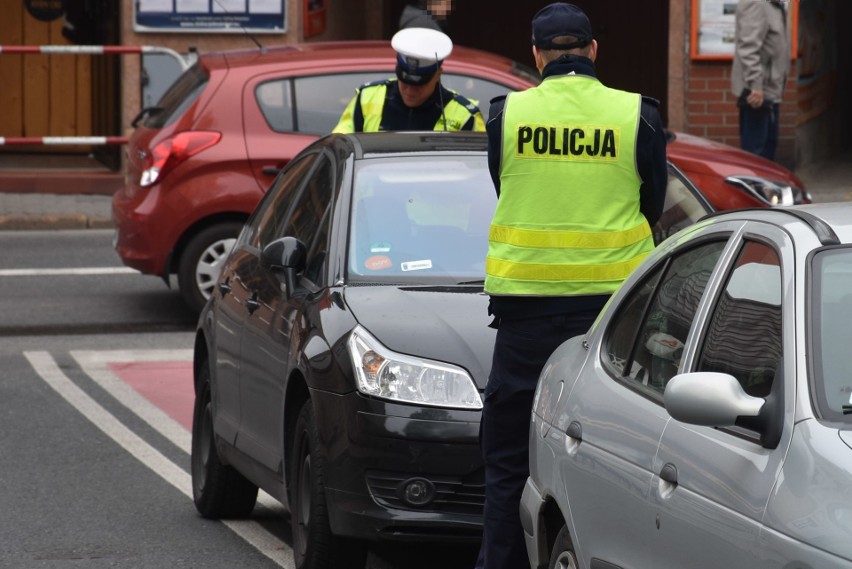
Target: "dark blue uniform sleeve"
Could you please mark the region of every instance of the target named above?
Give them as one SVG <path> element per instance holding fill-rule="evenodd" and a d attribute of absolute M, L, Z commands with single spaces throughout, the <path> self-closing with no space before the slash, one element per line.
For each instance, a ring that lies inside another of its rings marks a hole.
<path fill-rule="evenodd" d="M 658 109 L 659 103 L 655 100 L 643 96 L 642 101 L 640 122 L 637 140 L 637 168 L 642 181 L 640 189 L 640 210 L 652 227 L 660 218 L 664 209 L 668 178 L 668 171 L 666 155 L 666 135 Z"/>
<path fill-rule="evenodd" d="M 502 115 L 505 102 L 505 96 L 499 96 L 490 101 L 489 119 L 486 125 L 488 158 L 488 165 L 491 177 L 493 181 L 497 195 L 500 196 L 500 168 L 502 153 L 502 129 L 503 119 Z"/>

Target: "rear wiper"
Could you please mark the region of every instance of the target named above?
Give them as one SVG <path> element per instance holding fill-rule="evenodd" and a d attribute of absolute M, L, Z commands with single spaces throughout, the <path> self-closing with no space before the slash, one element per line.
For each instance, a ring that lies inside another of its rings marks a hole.
<path fill-rule="evenodd" d="M 462 281 L 455 284 L 459 285 L 484 285 L 486 281 L 482 280 L 472 280 L 470 281 Z"/>
<path fill-rule="evenodd" d="M 154 106 L 143 108 L 134 118 L 131 122 L 131 126 L 135 128 L 140 120 L 147 116 L 161 113 L 164 109 L 162 107 Z"/>

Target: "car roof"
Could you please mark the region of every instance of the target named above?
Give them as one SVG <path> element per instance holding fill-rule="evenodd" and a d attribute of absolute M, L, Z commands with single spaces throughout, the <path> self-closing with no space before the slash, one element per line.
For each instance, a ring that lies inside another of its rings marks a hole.
<path fill-rule="evenodd" d="M 407 131 L 403 132 L 385 132 L 342 134 L 327 135 L 327 139 L 345 140 L 347 144 L 351 145 L 353 153 L 356 159 L 370 158 L 379 155 L 425 153 L 465 153 L 484 154 L 487 150 L 487 138 L 485 133 L 477 132 Z"/>
<path fill-rule="evenodd" d="M 316 42 L 283 45 L 260 48 L 206 52 L 199 55 L 200 64 L 210 69 L 268 66 L 277 68 L 283 65 L 291 64 L 295 67 L 302 67 L 311 62 L 359 62 L 377 64 L 393 69 L 395 62 L 395 55 L 389 41 L 354 40 L 352 41 Z M 523 76 L 533 84 L 537 82 L 531 71 L 508 58 L 477 49 L 460 46 L 454 46 L 452 53 L 445 62 L 446 68 L 452 68 L 457 65 L 473 64 L 481 68 L 490 68 Z"/>
<path fill-rule="evenodd" d="M 852 202 L 839 202 L 802 205 L 779 208 L 751 208 L 716 212 L 705 217 L 723 220 L 760 220 L 779 225 L 796 224 L 809 226 L 823 246 L 845 243 L 852 243 Z"/>

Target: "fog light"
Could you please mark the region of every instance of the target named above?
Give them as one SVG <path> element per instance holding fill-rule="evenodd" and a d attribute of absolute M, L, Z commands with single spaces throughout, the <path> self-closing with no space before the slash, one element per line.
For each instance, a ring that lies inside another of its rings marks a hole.
<path fill-rule="evenodd" d="M 402 483 L 402 499 L 411 506 L 422 506 L 427 504 L 433 500 L 435 495 L 435 487 L 429 480 L 421 478 L 412 478 Z"/>

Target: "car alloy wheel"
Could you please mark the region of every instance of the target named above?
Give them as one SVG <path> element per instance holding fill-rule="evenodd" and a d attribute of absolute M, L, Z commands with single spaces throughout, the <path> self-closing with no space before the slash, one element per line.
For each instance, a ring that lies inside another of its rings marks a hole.
<path fill-rule="evenodd" d="M 227 222 L 208 227 L 200 232 L 188 242 L 181 255 L 178 267 L 178 276 L 179 286 L 185 302 L 194 313 L 199 313 L 213 292 L 225 262 L 243 225 L 237 222 Z"/>
<path fill-rule="evenodd" d="M 558 534 L 552 551 L 549 565 L 549 569 L 579 569 L 567 526 L 563 526 Z"/>

